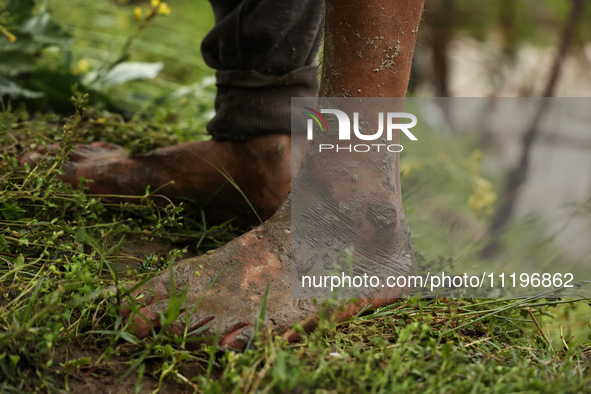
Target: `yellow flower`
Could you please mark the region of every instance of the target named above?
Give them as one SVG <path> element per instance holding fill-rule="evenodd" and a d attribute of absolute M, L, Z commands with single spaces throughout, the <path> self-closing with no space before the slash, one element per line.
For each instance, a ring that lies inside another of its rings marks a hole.
<path fill-rule="evenodd" d="M 477 215 L 488 214 L 493 203 L 497 200 L 497 196 L 492 189 L 492 184 L 487 180 L 481 177 L 477 176 L 474 179 L 473 192 L 469 198 L 468 203 L 473 212 Z"/>
<path fill-rule="evenodd" d="M 171 11 L 169 7 L 166 2 L 161 2 L 158 9 L 158 14 L 163 15 L 169 15 Z"/>
<path fill-rule="evenodd" d="M 76 66 L 73 71 L 74 74 L 78 74 L 87 72 L 90 68 L 89 62 L 85 59 L 81 59 L 77 62 Z"/>
<path fill-rule="evenodd" d="M 140 7 L 135 7 L 133 12 L 134 18 L 137 21 L 135 22 L 140 22 L 142 18 L 142 11 Z"/>
<path fill-rule="evenodd" d="M 402 162 L 400 169 L 401 175 L 403 178 L 407 178 L 410 174 L 410 173 L 414 171 L 419 170 L 423 167 L 421 163 L 414 161 L 407 161 L 403 163 Z"/>
<path fill-rule="evenodd" d="M 464 161 L 464 166 L 470 173 L 474 175 L 478 175 L 480 171 L 482 161 L 484 157 L 483 153 L 480 149 L 476 149 L 471 152 L 469 157 Z"/>
<path fill-rule="evenodd" d="M 161 1 L 159 0 L 151 0 L 151 6 L 155 8 L 156 7 L 158 7 L 161 3 Z"/>
<path fill-rule="evenodd" d="M 0 34 L 1 34 L 8 38 L 8 40 L 12 43 L 14 43 L 16 41 L 16 37 L 1 25 L 0 26 Z"/>

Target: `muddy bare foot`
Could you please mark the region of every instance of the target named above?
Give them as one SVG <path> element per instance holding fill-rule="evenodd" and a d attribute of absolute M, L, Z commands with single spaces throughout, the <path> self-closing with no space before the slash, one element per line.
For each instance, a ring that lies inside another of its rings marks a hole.
<path fill-rule="evenodd" d="M 401 201 L 398 155 L 371 155 L 360 162 L 354 154 L 306 156 L 294 182 L 293 209 L 289 198 L 267 222 L 212 253 L 193 260 L 182 261 L 141 288 L 138 294 L 139 313 L 124 311 L 125 318 L 132 319 L 132 328 L 138 336 L 147 336 L 155 326 L 172 333 L 191 333 L 217 339 L 217 344 L 240 348 L 251 338 L 257 313 L 261 308 L 268 287 L 264 324 L 289 339 L 295 339 L 294 324 L 301 322 L 306 331 L 316 326 L 319 311 L 310 298 L 291 297 L 300 275 L 317 276 L 333 271 L 331 259 L 346 247 L 354 246 L 352 257 L 358 260 L 353 273 L 371 272 L 394 277 L 412 274 L 415 269 L 409 235 Z M 405 97 L 417 28 L 420 20 L 422 1 L 381 2 L 371 5 L 358 0 L 327 0 L 326 31 L 321 95 L 327 96 L 364 94 L 369 97 Z M 349 304 L 337 313 L 336 320 L 346 319 L 368 305 L 379 307 L 408 292 L 408 288 L 377 288 L 366 290 L 357 302 Z M 162 328 L 161 319 L 174 304 L 174 294 L 186 294 L 179 318 Z M 369 38 L 380 37 L 378 44 Z M 357 58 L 350 53 L 364 54 Z"/>
<path fill-rule="evenodd" d="M 210 343 L 216 340 L 218 345 L 241 349 L 253 336 L 256 317 L 262 306 L 268 282 L 269 287 L 265 311 L 264 326 L 272 328 L 273 332 L 291 340 L 296 339 L 299 334 L 292 328 L 298 321 L 307 332 L 313 329 L 318 321 L 318 306 L 310 299 L 293 298 L 290 289 L 298 282 L 291 279 L 294 274 L 291 266 L 290 252 L 291 232 L 290 204 L 289 197 L 276 214 L 262 225 L 246 233 L 213 252 L 194 259 L 182 260 L 169 271 L 163 272 L 134 293 L 138 308 L 127 306 L 123 312 L 124 317 L 132 320 L 131 328 L 140 338 L 149 335 L 152 329 L 164 329 L 167 333 L 180 335 L 197 331 L 197 336 Z M 349 318 L 366 306 L 379 307 L 392 302 L 392 298 L 400 297 L 406 289 L 396 289 L 388 294 L 389 298 L 362 299 L 334 311 L 333 318 L 339 321 Z M 182 300 L 179 317 L 166 327 L 161 327 L 162 317 L 175 306 L 174 298 Z"/>
<path fill-rule="evenodd" d="M 94 182 L 86 184 L 91 194 L 112 195 L 144 195 L 147 186 L 174 201 L 183 201 L 206 210 L 208 220 L 218 222 L 237 217 L 239 224 L 255 224 L 258 219 L 240 192 L 229 182 L 224 173 L 234 180 L 262 219 L 270 217 L 284 200 L 291 186 L 290 160 L 291 156 L 291 136 L 278 134 L 256 137 L 247 141 L 209 141 L 185 143 L 157 150 L 146 155 L 134 157 L 130 156 L 119 146 L 102 142 L 78 146 L 69 156 L 70 161 L 64 168 L 63 180 L 77 186 L 81 176 Z M 46 151 L 33 152 L 25 156 L 22 161 L 32 164 L 58 147 L 50 145 Z"/>

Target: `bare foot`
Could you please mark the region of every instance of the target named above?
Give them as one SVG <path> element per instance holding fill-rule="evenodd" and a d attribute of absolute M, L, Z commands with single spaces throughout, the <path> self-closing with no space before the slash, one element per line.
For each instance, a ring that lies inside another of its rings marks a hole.
<path fill-rule="evenodd" d="M 200 207 L 207 203 L 206 210 L 208 220 L 223 221 L 237 216 L 240 224 L 257 224 L 257 218 L 243 196 L 225 177 L 224 172 L 235 181 L 262 219 L 270 217 L 284 200 L 291 186 L 290 162 L 291 154 L 291 141 L 289 135 L 276 134 L 256 137 L 248 141 L 209 141 L 185 143 L 157 150 L 146 155 L 135 157 L 128 156 L 121 147 L 102 142 L 78 146 L 69 156 L 70 161 L 64 168 L 65 173 L 62 179 L 76 187 L 81 176 L 94 182 L 86 184 L 91 194 L 116 195 L 144 195 L 146 186 L 150 185 L 152 191 L 158 189 L 158 193 L 176 201 L 185 201 Z M 22 161 L 32 164 L 47 154 L 52 154 L 58 147 L 52 145 L 45 151 L 34 152 L 25 156 Z"/>
<path fill-rule="evenodd" d="M 140 313 L 132 313 L 133 308 L 128 305 L 123 312 L 124 319 L 132 319 L 132 330 L 140 337 L 148 336 L 153 328 L 165 329 L 168 334 L 190 333 L 200 328 L 198 336 L 210 343 L 217 338 L 217 345 L 240 349 L 252 338 L 256 316 L 261 307 L 268 282 L 269 288 L 265 311 L 264 325 L 289 340 L 297 339 L 299 334 L 292 326 L 299 322 L 307 333 L 316 326 L 318 321 L 318 306 L 310 299 L 293 298 L 290 290 L 293 285 L 290 254 L 290 206 L 289 197 L 276 214 L 262 225 L 246 233 L 213 252 L 194 259 L 182 260 L 170 270 L 162 273 L 134 293 Z M 393 289 L 386 298 L 361 299 L 335 311 L 334 317 L 338 322 L 352 317 L 365 306 L 379 307 L 390 303 L 404 294 L 408 289 Z M 174 306 L 174 296 L 183 300 L 178 319 L 165 327 L 161 327 L 161 316 Z M 407 266 L 408 274 L 413 266 Z"/>

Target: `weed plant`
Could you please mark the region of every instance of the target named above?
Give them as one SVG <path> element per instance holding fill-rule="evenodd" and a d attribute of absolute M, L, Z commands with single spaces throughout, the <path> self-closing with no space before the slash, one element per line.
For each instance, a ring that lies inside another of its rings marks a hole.
<path fill-rule="evenodd" d="M 522 299 L 404 299 L 371 313 L 365 311 L 350 321 L 338 324 L 324 317 L 318 329 L 290 345 L 258 326 L 257 334 L 246 351 L 236 352 L 198 343 L 199 331 L 171 337 L 158 330 L 148 340 L 135 337 L 120 317 L 122 303 L 132 303 L 130 291 L 180 258 L 202 254 L 227 242 L 240 232 L 229 223 L 213 227 L 204 222 L 202 213 L 162 199 L 154 189 L 136 197 L 85 195 L 83 179 L 77 189 L 59 181 L 74 145 L 99 140 L 120 144 L 131 154 L 140 154 L 161 146 L 204 137 L 196 134 L 212 111 L 209 76 L 200 74 L 199 81 L 180 86 L 155 81 L 154 86 L 131 84 L 104 93 L 125 102 L 126 117 L 105 110 L 105 106 L 88 106 L 87 96 L 75 90 L 69 118 L 3 100 L 0 115 L 0 392 L 16 392 L 279 392 L 553 392 L 583 393 L 591 391 L 591 334 L 588 299 L 558 298 L 554 293 Z M 475 241 L 460 242 L 463 235 L 445 230 L 435 233 L 451 217 L 477 229 L 491 205 L 494 187 L 483 183 L 472 136 L 465 142 L 436 141 L 453 157 L 439 157 L 434 149 L 402 159 L 404 199 L 420 267 L 445 267 L 474 252 Z M 444 202 L 429 205 L 440 185 L 428 181 L 440 175 L 463 180 Z M 56 143 L 60 144 L 55 154 L 47 156 L 33 168 L 19 164 L 23 153 Z M 164 327 L 176 318 L 184 295 L 178 293 L 161 319 Z M 167 46 L 155 46 L 135 36 L 137 46 L 176 60 Z M 75 32 L 79 41 L 96 43 L 99 31 Z M 107 48 L 88 50 L 91 66 L 102 58 Z M 542 241 L 519 239 L 522 255 Z M 83 16 L 87 9 L 78 7 L 71 11 L 76 17 Z M 157 89 L 160 94 L 148 99 L 138 99 Z M 467 207 L 478 213 L 476 220 Z M 108 42 L 116 34 L 108 31 Z M 263 304 L 258 317 L 265 316 Z M 91 7 L 108 7 L 98 2 Z"/>
<path fill-rule="evenodd" d="M 318 329 L 293 345 L 261 332 L 245 352 L 220 351 L 217 347 L 197 344 L 189 334 L 170 338 L 158 331 L 152 338 L 141 340 L 132 335 L 119 316 L 122 302 L 129 301 L 128 288 L 169 266 L 186 253 L 199 254 L 221 245 L 238 233 L 229 225 L 211 228 L 181 206 L 156 204 L 155 191 L 119 203 L 84 194 L 83 188 L 74 188 L 58 180 L 76 143 L 103 137 L 131 148 L 150 135 L 150 148 L 176 142 L 165 130 L 155 128 L 146 135 L 147 123 L 127 123 L 116 116 L 86 108 L 84 94 L 74 99 L 75 115 L 62 120 L 52 114 L 32 119 L 24 112 L 6 105 L 1 117 L 0 190 L 0 366 L 2 392 L 81 390 L 89 386 L 102 393 L 117 385 L 127 392 L 154 390 L 189 392 L 300 392 L 304 391 L 361 392 L 438 392 L 506 391 L 587 392 L 591 386 L 589 338 L 576 337 L 568 317 L 583 313 L 588 322 L 587 302 L 553 297 L 512 300 L 485 300 L 407 299 L 339 325 L 325 318 Z M 61 145 L 54 156 L 48 156 L 34 168 L 20 166 L 19 159 L 23 151 L 57 142 Z M 162 317 L 164 326 L 176 318 L 183 294 L 179 294 Z M 558 320 L 565 325 L 558 338 L 548 328 L 547 323 Z M 143 242 L 141 252 L 130 252 L 129 243 Z M 434 267 L 439 261 L 422 261 Z"/>

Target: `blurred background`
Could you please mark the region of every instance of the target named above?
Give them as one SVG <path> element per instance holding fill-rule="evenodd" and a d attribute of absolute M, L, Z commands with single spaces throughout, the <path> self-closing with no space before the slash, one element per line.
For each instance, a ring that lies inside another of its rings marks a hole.
<path fill-rule="evenodd" d="M 40 90 L 53 99 L 42 102 L 59 108 L 59 101 L 57 75 L 95 90 L 119 110 L 131 115 L 157 111 L 164 107 L 181 115 L 188 109 L 182 106 L 186 97 L 211 100 L 213 72 L 204 63 L 200 54 L 200 41 L 213 25 L 213 15 L 208 1 L 172 0 L 166 3 L 167 10 L 146 21 L 151 2 L 147 0 L 105 0 L 89 2 L 82 0 L 0 0 L 0 7 L 8 11 L 0 20 L 1 26 L 19 38 L 12 44 L 6 35 L 0 34 L 0 74 L 33 91 Z M 583 0 L 490 0 L 483 2 L 464 0 L 427 0 L 414 62 L 410 96 L 442 97 L 503 96 L 522 97 L 543 95 L 567 26 L 572 25 L 566 50 L 560 61 L 561 73 L 551 93 L 558 97 L 587 97 L 591 88 L 591 7 Z M 96 78 L 96 72 L 110 71 L 122 62 L 133 62 L 135 66 L 121 67 L 108 78 Z M 0 94 L 14 98 L 24 97 L 15 91 L 8 91 L 2 82 Z M 42 78 L 41 69 L 55 73 L 51 81 Z M 573 20 L 571 14 L 576 3 L 581 5 Z M 193 119 L 204 111 L 199 107 L 196 113 L 187 113 Z M 32 21 L 24 27 L 18 25 L 27 20 Z M 26 14 L 33 8 L 34 15 Z"/>
<path fill-rule="evenodd" d="M 495 0 L 480 2 L 465 0 L 427 0 L 425 5 L 424 22 L 420 31 L 420 40 L 415 61 L 415 94 L 421 96 L 458 97 L 485 96 L 542 96 L 551 71 L 553 62 L 567 26 L 573 29 L 567 52 L 562 60 L 563 73 L 553 95 L 560 97 L 580 97 L 589 96 L 591 85 L 591 23 L 591 10 L 586 1 L 581 1 L 575 20 L 571 15 L 576 2 L 569 0 Z"/>

